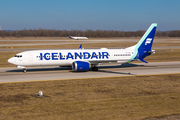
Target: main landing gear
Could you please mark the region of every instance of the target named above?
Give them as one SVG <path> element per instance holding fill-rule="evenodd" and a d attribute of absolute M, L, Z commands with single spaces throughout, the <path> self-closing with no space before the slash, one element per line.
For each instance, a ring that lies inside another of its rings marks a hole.
<path fill-rule="evenodd" d="M 26 73 L 27 72 L 26 69 L 23 69 L 23 72 Z"/>
<path fill-rule="evenodd" d="M 98 71 L 98 67 L 92 67 L 92 71 Z"/>

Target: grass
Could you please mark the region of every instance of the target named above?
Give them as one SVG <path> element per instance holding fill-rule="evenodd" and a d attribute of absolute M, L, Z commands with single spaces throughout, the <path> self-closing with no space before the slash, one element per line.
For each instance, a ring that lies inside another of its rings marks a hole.
<path fill-rule="evenodd" d="M 144 59 L 150 62 L 163 62 L 176 61 L 180 61 L 180 49 L 167 49 L 165 50 L 157 50 L 157 52 L 156 53 L 151 55 Z"/>
<path fill-rule="evenodd" d="M 8 52 L 0 52 L 0 57 L 1 55 L 0 62 L 0 67 L 11 67 L 15 65 L 12 65 L 6 61 L 8 60 L 8 59 L 12 57 L 16 54 L 20 52 L 16 52 L 10 51 Z"/>
<path fill-rule="evenodd" d="M 117 120 L 130 120 L 128 119 L 138 120 L 150 117 L 155 117 L 168 115 L 175 114 L 180 114 L 180 74 L 171 74 L 167 75 L 138 76 L 128 77 L 113 77 L 109 78 L 87 79 L 82 79 L 70 80 L 37 82 L 15 83 L 10 83 L 0 84 L 0 116 L 2 120 L 27 119 L 27 120 L 36 119 L 47 119 L 76 120 L 78 119 L 95 120 L 99 119 L 108 120 L 112 119 Z M 41 89 L 46 97 L 39 98 L 35 97 Z"/>

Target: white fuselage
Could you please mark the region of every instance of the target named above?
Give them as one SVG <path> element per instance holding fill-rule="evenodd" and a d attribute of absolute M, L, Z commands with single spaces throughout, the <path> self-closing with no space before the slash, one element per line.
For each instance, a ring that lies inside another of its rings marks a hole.
<path fill-rule="evenodd" d="M 71 36 L 71 39 L 76 39 L 74 40 L 83 39 L 89 39 L 86 37 L 75 37 Z"/>
<path fill-rule="evenodd" d="M 124 63 L 130 61 L 134 51 L 133 49 L 109 49 L 104 48 L 100 49 L 83 49 L 77 50 L 79 49 L 60 50 L 41 50 L 27 51 L 19 53 L 14 57 L 11 58 L 7 61 L 17 66 L 55 66 L 72 66 L 72 63 L 75 61 L 86 61 L 91 63 L 92 64 L 96 65 L 99 63 L 106 63 L 113 62 Z"/>

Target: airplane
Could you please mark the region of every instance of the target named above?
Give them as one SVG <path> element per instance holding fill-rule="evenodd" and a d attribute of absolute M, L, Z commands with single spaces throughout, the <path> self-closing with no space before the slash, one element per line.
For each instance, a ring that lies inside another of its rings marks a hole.
<path fill-rule="evenodd" d="M 59 67 L 68 66 L 72 66 L 72 70 L 77 71 L 87 71 L 91 68 L 93 72 L 98 70 L 98 65 L 105 63 L 114 63 L 112 62 L 123 64 L 121 63 L 126 63 L 137 60 L 147 63 L 144 59 L 146 57 L 150 55 L 155 53 L 155 50 L 151 50 L 157 25 L 157 23 L 152 23 L 151 25 L 136 45 L 127 48 L 121 49 L 109 49 L 105 48 L 95 49 L 82 49 L 82 45 L 77 49 L 71 49 L 65 50 L 61 49 L 57 50 L 35 50 L 22 52 L 17 54 L 13 57 L 9 59 L 8 58 L 8 62 L 15 65 L 19 68 L 23 69 L 24 73 L 25 73 L 28 66 L 61 66 Z"/>
<path fill-rule="evenodd" d="M 78 40 L 79 39 L 89 39 L 86 37 L 76 37 L 68 35 L 69 38 L 72 39 Z"/>

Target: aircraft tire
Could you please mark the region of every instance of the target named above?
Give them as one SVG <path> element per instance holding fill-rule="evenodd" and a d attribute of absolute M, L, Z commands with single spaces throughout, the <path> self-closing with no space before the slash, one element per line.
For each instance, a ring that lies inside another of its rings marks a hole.
<path fill-rule="evenodd" d="M 98 71 L 98 67 L 92 67 L 92 71 Z"/>
<path fill-rule="evenodd" d="M 23 72 L 26 73 L 27 72 L 26 69 L 23 69 Z"/>

